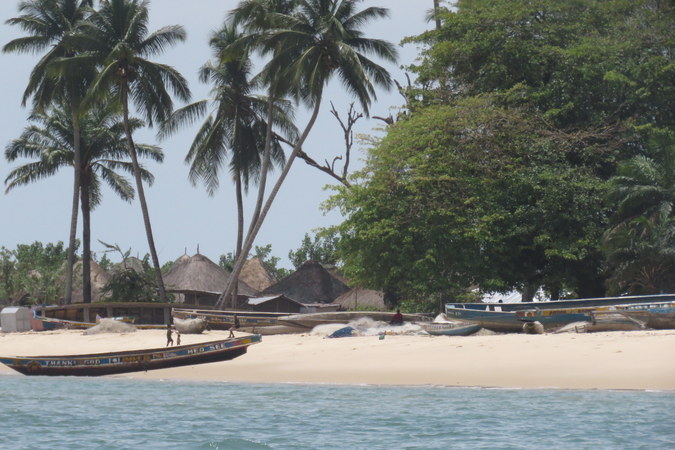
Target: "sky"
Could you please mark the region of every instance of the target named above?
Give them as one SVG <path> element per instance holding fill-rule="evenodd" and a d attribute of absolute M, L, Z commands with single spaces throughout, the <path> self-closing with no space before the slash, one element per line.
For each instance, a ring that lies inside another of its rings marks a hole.
<path fill-rule="evenodd" d="M 196 131 L 196 126 L 184 129 L 166 140 L 158 142 L 152 129 L 139 131 L 135 136 L 136 143 L 159 144 L 165 153 L 164 163 L 144 162 L 155 177 L 155 183 L 145 189 L 156 247 L 161 264 L 174 260 L 185 253 L 192 255 L 198 252 L 217 262 L 220 256 L 234 251 L 236 239 L 236 208 L 233 185 L 226 169 L 222 172 L 220 190 L 211 198 L 202 185 L 192 186 L 187 177 L 189 168 L 184 159 Z M 4 157 L 4 148 L 12 140 L 18 138 L 28 123 L 29 109 L 21 107 L 21 100 L 31 70 L 38 61 L 39 55 L 0 53 L 0 142 L 3 152 L 0 162 L 0 176 L 4 185 L 0 197 L 0 247 L 15 249 L 18 244 L 68 242 L 72 192 L 72 170 L 64 169 L 57 175 L 5 193 L 4 181 L 11 170 L 26 160 L 8 163 Z M 287 253 L 299 248 L 305 233 L 313 235 L 315 229 L 340 223 L 342 219 L 338 212 L 323 213 L 321 205 L 331 194 L 323 188 L 335 182 L 327 174 L 296 160 L 257 237 L 255 245 L 272 245 L 272 255 L 281 258 L 279 266 L 291 268 Z M 167 25 L 181 24 L 187 31 L 187 40 L 169 49 L 154 60 L 174 67 L 187 78 L 195 101 L 209 97 L 209 86 L 199 83 L 197 71 L 211 56 L 208 40 L 211 33 L 221 25 L 226 15 L 239 2 L 235 0 L 151 0 L 150 5 L 150 32 Z M 125 203 L 106 187 L 103 192 L 103 201 L 91 214 L 92 251 L 98 260 L 103 256 L 105 248 L 99 241 L 119 246 L 123 251 L 131 250 L 131 255 L 142 257 L 149 252 L 139 202 Z M 397 64 L 380 63 L 402 84 L 406 83 L 404 66 L 412 64 L 420 51 L 415 45 L 398 45 L 404 37 L 417 35 L 433 26 L 424 19 L 433 2 L 429 0 L 364 0 L 360 7 L 383 6 L 390 10 L 390 18 L 369 23 L 364 30 L 368 37 L 388 40 L 397 46 L 400 56 Z M 318 119 L 303 149 L 319 163 L 344 153 L 344 139 L 338 123 L 330 113 L 330 101 L 344 118 L 352 99 L 337 82 L 333 80 L 326 91 Z M 5 24 L 6 19 L 17 16 L 18 0 L 1 0 L 0 5 L 0 46 L 24 34 L 20 29 Z M 387 116 L 402 105 L 403 99 L 395 89 L 389 92 L 379 89 L 370 110 L 372 116 Z M 384 122 L 363 118 L 355 125 L 355 133 L 377 135 Z M 356 169 L 365 155 L 364 149 L 355 142 L 350 167 Z M 296 115 L 298 129 L 304 129 L 310 111 L 299 105 Z M 245 218 L 250 217 L 257 190 L 252 188 L 246 201 Z M 108 254 L 109 259 L 119 261 L 119 255 Z M 77 235 L 81 240 L 81 216 Z M 274 183 L 278 170 L 270 176 Z"/>

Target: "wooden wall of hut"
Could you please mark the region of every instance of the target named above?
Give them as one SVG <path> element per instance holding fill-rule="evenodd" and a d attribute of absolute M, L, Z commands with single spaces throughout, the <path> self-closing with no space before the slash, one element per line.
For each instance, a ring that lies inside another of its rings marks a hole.
<path fill-rule="evenodd" d="M 283 297 L 279 297 L 257 305 L 250 305 L 247 303 L 241 304 L 241 309 L 260 312 L 276 312 L 293 314 L 300 313 L 302 306 L 296 302 Z"/>

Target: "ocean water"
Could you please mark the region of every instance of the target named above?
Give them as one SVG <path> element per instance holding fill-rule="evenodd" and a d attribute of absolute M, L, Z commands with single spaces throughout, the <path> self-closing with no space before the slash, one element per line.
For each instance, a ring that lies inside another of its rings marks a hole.
<path fill-rule="evenodd" d="M 447 449 L 675 449 L 675 392 L 533 390 L 424 387 L 396 387 L 272 384 L 249 384 L 148 381 L 114 378 L 32 377 L 0 375 L 0 449 L 61 448 L 80 449 Z"/>

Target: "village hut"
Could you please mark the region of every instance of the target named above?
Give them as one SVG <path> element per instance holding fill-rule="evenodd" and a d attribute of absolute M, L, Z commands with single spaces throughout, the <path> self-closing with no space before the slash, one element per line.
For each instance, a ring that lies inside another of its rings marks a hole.
<path fill-rule="evenodd" d="M 229 281 L 230 274 L 201 253 L 188 258 L 179 258 L 168 273 L 163 277 L 167 292 L 178 294 L 176 302 L 198 306 L 214 306 Z M 257 295 L 257 291 L 243 282 L 239 282 L 238 289 L 239 302 L 243 302 L 250 297 Z"/>
<path fill-rule="evenodd" d="M 354 288 L 334 300 L 334 303 L 339 305 L 341 310 L 355 310 L 359 309 L 377 311 L 388 311 L 389 309 L 385 304 L 383 292 L 369 289 L 359 288 Z"/>
<path fill-rule="evenodd" d="M 138 273 L 143 273 L 145 270 L 144 265 L 142 260 L 136 257 L 127 257 L 121 262 L 114 265 L 111 272 L 121 272 L 125 270 L 132 270 Z"/>
<path fill-rule="evenodd" d="M 304 304 L 325 304 L 333 302 L 335 299 L 349 290 L 345 280 L 333 269 L 325 267 L 321 264 L 315 261 L 307 261 L 293 273 L 266 289 L 263 293 L 265 295 L 284 295 L 291 299 Z"/>
<path fill-rule="evenodd" d="M 261 259 L 256 257 L 248 260 L 244 263 L 239 279 L 258 291 L 262 292 L 276 282 L 277 280 L 265 266 L 265 265 Z"/>
<path fill-rule="evenodd" d="M 91 259 L 90 264 L 91 298 L 92 302 L 105 301 L 107 296 L 102 293 L 102 291 L 106 284 L 110 281 L 110 277 L 106 271 L 95 261 Z M 75 279 L 71 298 L 73 303 L 82 303 L 84 299 L 82 281 L 83 266 L 82 261 L 78 261 L 75 265 L 73 271 Z"/>

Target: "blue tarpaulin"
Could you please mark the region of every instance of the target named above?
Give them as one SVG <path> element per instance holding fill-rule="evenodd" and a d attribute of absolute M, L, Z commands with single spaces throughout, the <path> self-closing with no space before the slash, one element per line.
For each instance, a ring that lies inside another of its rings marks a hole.
<path fill-rule="evenodd" d="M 331 334 L 326 337 L 330 338 L 335 338 L 348 337 L 353 336 L 352 332 L 354 331 L 354 328 L 348 326 L 337 330 Z"/>

